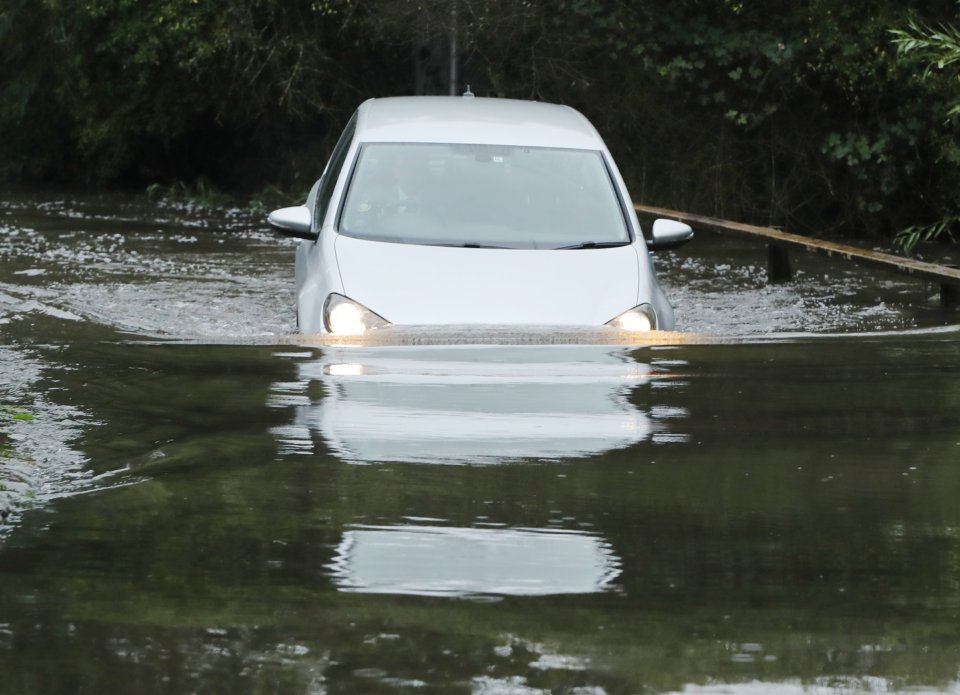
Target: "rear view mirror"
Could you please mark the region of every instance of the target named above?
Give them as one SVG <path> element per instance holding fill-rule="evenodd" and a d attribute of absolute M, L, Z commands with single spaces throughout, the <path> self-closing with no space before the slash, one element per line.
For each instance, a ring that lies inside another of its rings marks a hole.
<path fill-rule="evenodd" d="M 666 250 L 678 248 L 692 239 L 694 235 L 692 228 L 684 223 L 668 219 L 656 219 L 653 224 L 652 231 L 652 240 L 648 242 L 648 248 L 653 251 Z"/>
<path fill-rule="evenodd" d="M 311 214 L 309 208 L 305 206 L 296 206 L 276 209 L 267 216 L 267 223 L 278 232 L 287 236 L 303 239 L 314 240 L 318 237 L 311 231 Z"/>

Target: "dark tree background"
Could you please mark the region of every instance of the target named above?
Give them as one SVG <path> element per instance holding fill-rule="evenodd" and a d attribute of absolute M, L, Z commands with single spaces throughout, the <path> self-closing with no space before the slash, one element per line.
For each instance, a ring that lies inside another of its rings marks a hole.
<path fill-rule="evenodd" d="M 360 102 L 372 96 L 448 92 L 452 40 L 459 92 L 469 83 L 476 95 L 537 99 L 569 104 L 583 111 L 602 132 L 639 201 L 819 234 L 890 235 L 906 229 L 952 229 L 960 215 L 960 146 L 957 109 L 960 86 L 953 66 L 932 64 L 922 50 L 898 50 L 899 31 L 960 25 L 960 6 L 953 0 L 839 2 L 822 0 L 382 0 L 4 0 L 0 8 L 0 178 L 13 182 L 125 186 L 205 181 L 221 189 L 250 193 L 268 186 L 299 193 L 317 176 L 341 126 Z"/>

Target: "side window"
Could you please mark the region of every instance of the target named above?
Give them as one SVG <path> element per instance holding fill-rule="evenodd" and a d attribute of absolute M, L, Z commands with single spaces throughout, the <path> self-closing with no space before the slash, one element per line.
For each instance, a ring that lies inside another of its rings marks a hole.
<path fill-rule="evenodd" d="M 317 202 L 313 214 L 313 219 L 316 220 L 318 226 L 322 224 L 335 187 L 338 180 L 355 131 L 357 117 L 355 113 L 345 128 L 334 149 L 322 178 L 317 196 Z"/>

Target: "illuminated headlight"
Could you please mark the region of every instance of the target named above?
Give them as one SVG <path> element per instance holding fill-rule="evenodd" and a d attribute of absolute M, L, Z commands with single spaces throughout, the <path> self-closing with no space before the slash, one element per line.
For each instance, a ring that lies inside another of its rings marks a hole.
<path fill-rule="evenodd" d="M 652 307 L 648 304 L 641 304 L 617 316 L 606 324 L 615 328 L 626 331 L 635 332 L 643 332 L 656 329 L 657 324 L 656 315 Z"/>
<path fill-rule="evenodd" d="M 391 325 L 385 319 L 356 302 L 346 297 L 335 293 L 329 295 L 324 305 L 323 314 L 324 326 L 329 333 L 342 336 L 361 335 L 370 330 Z"/>

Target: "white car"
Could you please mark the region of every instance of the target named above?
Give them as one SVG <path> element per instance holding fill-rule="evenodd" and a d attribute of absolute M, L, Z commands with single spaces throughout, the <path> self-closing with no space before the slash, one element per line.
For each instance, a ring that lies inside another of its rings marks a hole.
<path fill-rule="evenodd" d="M 312 188 L 305 205 L 275 210 L 267 221 L 280 232 L 301 239 L 296 255 L 297 320 L 301 332 L 355 335 L 390 326 L 611 326 L 629 331 L 672 330 L 673 312 L 658 283 L 647 250 L 676 247 L 693 237 L 689 226 L 666 219 L 654 222 L 651 241 L 646 243 L 623 181 L 601 137 L 583 115 L 568 107 L 546 103 L 467 96 L 461 97 L 403 97 L 368 100 L 360 106 L 344 130 L 319 181 Z"/>

